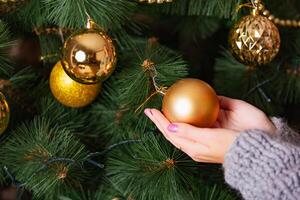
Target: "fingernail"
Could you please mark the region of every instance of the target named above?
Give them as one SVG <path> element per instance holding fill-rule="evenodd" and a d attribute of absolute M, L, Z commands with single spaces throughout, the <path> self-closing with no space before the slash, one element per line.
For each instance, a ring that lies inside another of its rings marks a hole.
<path fill-rule="evenodd" d="M 178 125 L 174 124 L 168 124 L 170 125 L 166 128 L 171 132 L 175 132 L 174 133 L 178 131 Z"/>
<path fill-rule="evenodd" d="M 151 109 L 145 109 L 144 112 L 147 116 L 152 115 Z"/>

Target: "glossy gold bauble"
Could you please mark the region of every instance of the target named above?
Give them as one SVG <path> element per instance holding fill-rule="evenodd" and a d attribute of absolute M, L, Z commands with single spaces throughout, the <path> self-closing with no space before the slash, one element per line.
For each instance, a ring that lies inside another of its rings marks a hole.
<path fill-rule="evenodd" d="M 63 68 L 60 61 L 54 67 L 52 70 L 50 77 L 50 88 L 55 98 L 62 104 L 69 107 L 75 107 L 73 108 L 83 107 L 93 102 L 99 93 L 101 88 L 101 83 L 94 84 L 90 84 L 88 85 L 79 83 L 70 78 L 66 73 Z"/>
<path fill-rule="evenodd" d="M 99 29 L 91 27 L 80 31 L 70 36 L 68 40 L 65 42 L 63 52 L 63 66 L 65 70 L 70 77 L 78 82 L 86 84 L 92 84 L 97 83 L 103 81 L 109 77 L 115 69 L 116 61 L 116 53 L 115 48 L 111 39 L 104 32 Z"/>
<path fill-rule="evenodd" d="M 0 92 L 0 135 L 5 131 L 8 126 L 10 117 L 10 111 L 9 106 L 5 97 L 3 94 L 3 93 Z"/>
<path fill-rule="evenodd" d="M 208 84 L 203 81 L 196 79 L 189 78 L 180 80 L 173 85 L 168 89 L 166 94 L 163 99 L 162 111 L 168 120 L 173 123 L 186 123 L 194 125 L 198 127 L 211 127 L 215 122 L 218 116 L 219 110 L 219 100 L 214 90 Z"/>
<path fill-rule="evenodd" d="M 27 1 L 29 0 L 0 0 L 0 14 L 3 14 L 15 11 L 18 7 L 22 5 Z"/>
<path fill-rule="evenodd" d="M 229 43 L 232 52 L 235 57 L 241 62 L 246 65 L 253 66 L 264 65 L 272 61 L 275 57 L 279 51 L 280 47 L 280 35 L 278 30 L 276 26 L 267 18 L 263 16 L 253 14 L 244 17 L 238 22 L 234 26 L 231 30 L 230 34 Z"/>

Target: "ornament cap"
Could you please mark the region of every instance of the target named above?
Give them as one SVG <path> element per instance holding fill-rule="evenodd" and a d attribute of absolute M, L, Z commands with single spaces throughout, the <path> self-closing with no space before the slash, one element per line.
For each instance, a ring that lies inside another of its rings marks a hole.
<path fill-rule="evenodd" d="M 264 7 L 263 3 L 259 0 L 253 0 L 251 1 L 253 8 L 252 12 L 251 12 L 253 16 L 261 15 L 260 14 L 260 12 L 264 10 L 265 7 Z"/>
<path fill-rule="evenodd" d="M 259 15 L 259 10 L 256 8 L 254 8 L 251 13 L 254 17 L 255 16 Z"/>
<path fill-rule="evenodd" d="M 86 28 L 89 29 L 94 29 L 96 24 L 93 20 L 89 17 L 87 21 L 87 23 Z"/>

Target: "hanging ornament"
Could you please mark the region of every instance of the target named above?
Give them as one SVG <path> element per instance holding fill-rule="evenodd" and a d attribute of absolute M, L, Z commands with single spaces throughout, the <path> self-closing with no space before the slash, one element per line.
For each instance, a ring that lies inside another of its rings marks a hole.
<path fill-rule="evenodd" d="M 3 14 L 15 11 L 18 7 L 24 4 L 28 0 L 0 0 L 0 14 Z"/>
<path fill-rule="evenodd" d="M 139 2 L 146 2 L 150 4 L 155 3 L 159 4 L 167 2 L 166 3 L 174 2 L 172 1 L 174 0 L 139 0 Z"/>
<path fill-rule="evenodd" d="M 115 69 L 116 59 L 116 53 L 115 48 L 111 39 L 105 32 L 95 26 L 94 21 L 88 20 L 89 21 L 86 29 L 81 30 L 75 33 L 68 38 L 64 45 L 63 54 L 62 64 L 65 70 L 70 77 L 78 82 L 85 84 L 94 84 L 103 81 L 109 77 Z"/>
<path fill-rule="evenodd" d="M 259 14 L 259 10 L 263 7 L 258 0 L 254 1 L 252 6 L 253 8 L 252 14 L 244 17 L 234 25 L 230 32 L 229 43 L 231 50 L 232 54 L 241 62 L 246 65 L 253 67 L 267 64 L 273 60 L 278 53 L 280 48 L 280 35 L 278 30 L 274 23 L 266 17 Z"/>
<path fill-rule="evenodd" d="M 93 102 L 99 93 L 101 88 L 101 83 L 91 84 L 88 85 L 79 83 L 70 78 L 66 73 L 63 68 L 60 61 L 54 67 L 50 75 L 50 88 L 55 98 L 62 104 L 69 107 L 83 107 Z"/>
<path fill-rule="evenodd" d="M 10 110 L 6 99 L 2 92 L 0 92 L 0 135 L 5 131 L 8 126 L 10 117 Z"/>
<path fill-rule="evenodd" d="M 211 127 L 216 121 L 218 116 L 219 110 L 219 100 L 214 90 L 206 83 L 197 79 L 187 78 L 178 81 L 168 89 L 163 99 L 162 110 L 167 119 L 172 122 L 179 123 L 186 123 L 194 125 L 198 127 Z"/>

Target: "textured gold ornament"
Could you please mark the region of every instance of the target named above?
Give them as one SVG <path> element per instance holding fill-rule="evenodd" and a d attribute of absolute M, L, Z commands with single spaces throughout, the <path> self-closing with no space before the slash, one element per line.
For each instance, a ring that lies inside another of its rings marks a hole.
<path fill-rule="evenodd" d="M 0 91 L 0 135 L 5 131 L 8 126 L 10 117 L 10 110 L 6 99 L 4 95 Z"/>
<path fill-rule="evenodd" d="M 63 54 L 63 66 L 68 75 L 73 79 L 81 83 L 88 84 L 92 84 L 97 83 L 106 79 L 111 75 L 115 68 L 116 60 L 116 53 L 115 48 L 112 41 L 108 35 L 107 35 L 101 30 L 95 26 L 93 22 L 90 22 L 89 28 L 81 30 L 70 36 L 64 45 Z"/>
<path fill-rule="evenodd" d="M 26 2 L 28 0 L 0 0 L 0 13 L 2 14 L 14 11 L 15 10 L 20 6 Z"/>
<path fill-rule="evenodd" d="M 98 95 L 100 91 L 101 87 L 101 83 L 94 84 L 90 84 L 88 85 L 79 83 L 70 78 L 66 73 L 63 68 L 60 61 L 54 67 L 52 70 L 50 77 L 50 87 L 53 94 L 56 99 L 61 103 L 66 106 L 71 107 L 83 107 L 93 102 Z"/>
<path fill-rule="evenodd" d="M 279 18 L 275 16 L 268 10 L 265 7 L 261 0 L 253 0 L 251 3 L 245 4 L 240 5 L 239 8 L 241 8 L 245 6 L 249 7 L 253 7 L 254 9 L 254 14 L 256 11 L 256 13 L 260 12 L 262 15 L 266 17 L 274 23 L 274 24 L 282 26 L 289 27 L 299 28 L 300 26 L 300 20 L 292 19 L 285 19 Z"/>
<path fill-rule="evenodd" d="M 146 2 L 150 4 L 155 3 L 159 4 L 167 2 L 166 3 L 174 2 L 172 1 L 174 0 L 139 0 L 139 2 Z"/>
<path fill-rule="evenodd" d="M 235 57 L 241 62 L 246 65 L 253 66 L 264 65 L 272 61 L 275 57 L 279 51 L 280 47 L 280 35 L 278 30 L 276 26 L 266 17 L 256 14 L 243 17 L 239 22 L 237 22 L 231 30 L 230 34 L 229 43 L 232 52 Z"/>
<path fill-rule="evenodd" d="M 214 90 L 206 83 L 200 80 L 188 78 L 178 81 L 168 89 L 163 99 L 162 110 L 167 119 L 172 122 L 179 123 L 186 123 L 194 125 L 200 127 L 211 127 L 216 121 L 218 116 L 219 110 L 219 100 Z"/>

